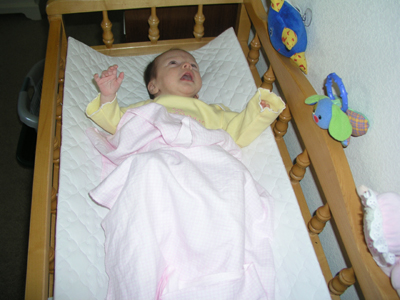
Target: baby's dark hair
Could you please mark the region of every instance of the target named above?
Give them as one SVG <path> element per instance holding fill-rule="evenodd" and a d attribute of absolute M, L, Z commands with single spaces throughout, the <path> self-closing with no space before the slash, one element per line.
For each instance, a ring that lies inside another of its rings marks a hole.
<path fill-rule="evenodd" d="M 178 48 L 172 48 L 164 52 L 159 55 L 152 61 L 148 64 L 144 72 L 144 79 L 146 87 L 147 91 L 148 90 L 148 86 L 151 80 L 157 77 L 157 59 L 167 52 L 177 50 L 186 52 L 190 54 L 191 55 L 190 53 L 182 49 Z M 150 98 L 150 99 L 154 99 L 156 97 L 153 95 L 148 91 Z"/>

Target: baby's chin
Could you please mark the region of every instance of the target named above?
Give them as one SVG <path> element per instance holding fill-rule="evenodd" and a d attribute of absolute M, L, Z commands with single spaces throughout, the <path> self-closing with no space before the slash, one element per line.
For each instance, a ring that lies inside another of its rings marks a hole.
<path fill-rule="evenodd" d="M 156 97 L 169 95 L 182 96 L 180 97 L 194 98 L 198 99 L 198 93 L 200 89 L 194 88 L 193 87 L 189 88 L 184 88 L 180 87 L 182 88 L 177 89 L 174 91 L 173 92 L 171 91 L 160 92 L 160 94 L 156 95 Z"/>

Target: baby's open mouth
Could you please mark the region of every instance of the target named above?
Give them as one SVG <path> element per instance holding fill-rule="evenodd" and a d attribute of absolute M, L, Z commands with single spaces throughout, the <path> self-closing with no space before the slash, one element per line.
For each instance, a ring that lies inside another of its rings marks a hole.
<path fill-rule="evenodd" d="M 186 81 L 190 81 L 193 82 L 193 76 L 190 72 L 186 72 L 181 78 L 180 80 Z"/>

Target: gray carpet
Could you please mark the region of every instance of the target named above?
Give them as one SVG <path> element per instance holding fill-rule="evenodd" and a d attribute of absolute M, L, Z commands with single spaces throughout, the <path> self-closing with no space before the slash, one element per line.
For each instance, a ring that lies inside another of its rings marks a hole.
<path fill-rule="evenodd" d="M 25 77 L 28 72 L 34 64 L 45 57 L 48 29 L 48 23 L 45 17 L 40 21 L 33 21 L 20 14 L 0 15 L 0 35 L 2 39 L 0 51 L 0 86 L 2 107 L 0 111 L 1 153 L 0 157 L 2 202 L 0 213 L 0 299 L 24 299 L 26 264 L 29 229 L 29 225 L 33 169 L 22 165 L 16 158 L 18 141 L 22 127 L 17 111 L 17 105 L 18 95 Z M 66 28 L 66 33 L 87 44 L 92 45 L 101 43 L 101 29 L 99 25 L 101 21 L 101 13 L 65 18 Z M 118 13 L 112 13 L 110 19 L 114 25 L 116 43 L 122 40 L 122 15 Z"/>

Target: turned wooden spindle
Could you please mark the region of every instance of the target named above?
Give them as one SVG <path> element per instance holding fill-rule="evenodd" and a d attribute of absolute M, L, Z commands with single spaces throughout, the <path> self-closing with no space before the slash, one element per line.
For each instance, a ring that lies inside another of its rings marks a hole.
<path fill-rule="evenodd" d="M 59 64 L 59 71 L 58 82 L 59 94 L 63 94 L 64 83 L 65 73 L 65 60 L 61 58 Z"/>
<path fill-rule="evenodd" d="M 288 128 L 288 124 L 292 117 L 291 116 L 290 110 L 288 106 L 286 104 L 286 107 L 278 117 L 273 130 L 274 131 L 275 139 L 278 140 L 282 139 L 283 137 L 286 133 Z"/>
<path fill-rule="evenodd" d="M 103 33 L 102 38 L 103 36 L 103 41 L 107 48 L 111 48 L 113 44 L 114 40 L 113 35 L 111 30 L 112 26 L 112 24 L 108 17 L 108 13 L 107 11 L 103 11 L 103 19 L 101 24 L 102 30 L 103 28 Z"/>
<path fill-rule="evenodd" d="M 57 104 L 56 109 L 56 119 L 58 123 L 61 122 L 62 106 L 64 92 L 64 88 L 65 68 L 65 60 L 61 58 L 60 60 L 59 67 L 58 86 Z"/>
<path fill-rule="evenodd" d="M 299 154 L 296 159 L 296 162 L 291 169 L 289 173 L 289 174 L 292 184 L 296 184 L 300 182 L 304 177 L 305 171 L 306 173 L 306 169 L 310 164 L 310 162 L 307 150 L 305 149 L 303 153 Z"/>
<path fill-rule="evenodd" d="M 259 51 L 261 47 L 261 45 L 257 34 L 256 33 L 250 45 L 250 51 L 249 51 L 247 59 L 249 64 L 250 69 L 252 69 L 256 68 L 256 63 L 258 62 L 259 58 Z"/>
<path fill-rule="evenodd" d="M 61 84 L 59 83 L 64 83 L 65 73 L 65 60 L 61 58 L 60 59 L 60 64 L 59 62 L 60 67 L 59 72 L 59 78 L 58 83 Z"/>
<path fill-rule="evenodd" d="M 159 34 L 158 23 L 159 25 L 159 20 L 156 14 L 156 7 L 151 7 L 151 14 L 148 20 L 149 28 L 149 32 L 148 36 L 152 44 L 156 44 L 160 36 Z"/>
<path fill-rule="evenodd" d="M 328 203 L 326 203 L 326 204 L 318 208 L 315 214 L 310 220 L 308 224 L 308 228 L 310 235 L 316 235 L 322 232 L 326 224 L 331 218 L 331 214 L 330 209 Z"/>
<path fill-rule="evenodd" d="M 57 207 L 57 191 L 53 186 L 52 190 L 51 199 L 51 213 L 54 214 L 56 213 Z"/>
<path fill-rule="evenodd" d="M 204 35 L 204 28 L 203 24 L 205 20 L 205 16 L 203 14 L 203 5 L 198 5 L 198 10 L 194 18 L 195 23 L 194 28 L 193 34 L 196 40 L 199 41 L 201 40 Z"/>
<path fill-rule="evenodd" d="M 331 294 L 338 295 L 340 295 L 339 296 L 343 294 L 347 288 L 355 283 L 355 274 L 353 268 L 349 267 L 351 268 L 346 268 L 341 270 L 338 275 L 331 279 L 328 284 L 329 289 Z"/>
<path fill-rule="evenodd" d="M 60 152 L 60 143 L 57 137 L 54 138 L 53 151 L 53 163 L 58 165 L 59 164 Z"/>
<path fill-rule="evenodd" d="M 59 122 L 60 123 L 61 123 L 62 113 L 62 103 L 60 95 L 59 97 L 58 95 L 57 100 L 56 112 L 56 116 L 57 126 Z"/>
<path fill-rule="evenodd" d="M 60 135 L 61 129 L 62 110 L 62 106 L 64 90 L 64 86 L 65 68 L 65 61 L 64 59 L 60 59 L 60 66 L 58 84 L 57 104 L 56 107 L 56 134 L 57 138 L 61 139 Z"/>
<path fill-rule="evenodd" d="M 63 97 L 64 83 L 64 78 L 60 78 L 59 80 L 58 89 L 58 95 L 60 95 L 60 96 L 57 100 L 57 104 L 60 104 L 61 103 L 62 95 Z"/>
<path fill-rule="evenodd" d="M 272 66 L 270 66 L 263 76 L 263 82 L 261 86 L 261 87 L 269 90 L 272 91 L 273 87 L 273 83 L 274 83 L 276 79 L 273 71 Z"/>
<path fill-rule="evenodd" d="M 64 86 L 64 79 L 60 79 L 59 81 L 58 92 L 57 101 L 57 105 L 61 105 L 62 103 L 63 94 Z"/>
<path fill-rule="evenodd" d="M 56 190 L 58 190 L 59 173 L 60 165 L 60 141 L 58 137 L 56 136 L 54 139 L 53 158 L 53 188 Z"/>
<path fill-rule="evenodd" d="M 49 272 L 50 274 L 54 274 L 54 270 L 55 266 L 54 262 L 55 260 L 55 252 L 53 247 L 50 247 L 49 250 Z"/>

